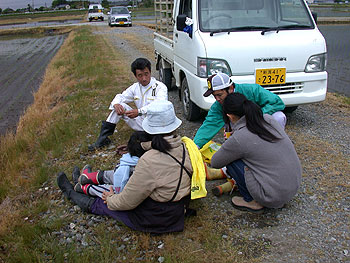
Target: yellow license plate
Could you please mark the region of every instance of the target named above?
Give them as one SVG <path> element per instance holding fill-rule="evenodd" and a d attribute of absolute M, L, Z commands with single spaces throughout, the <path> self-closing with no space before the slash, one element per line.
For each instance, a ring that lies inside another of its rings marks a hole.
<path fill-rule="evenodd" d="M 286 70 L 285 68 L 272 68 L 270 69 L 256 69 L 256 75 L 255 73 L 256 79 L 256 84 L 263 85 L 268 85 L 285 84 Z"/>
<path fill-rule="evenodd" d="M 122 21 L 119 23 L 122 25 L 125 23 Z"/>

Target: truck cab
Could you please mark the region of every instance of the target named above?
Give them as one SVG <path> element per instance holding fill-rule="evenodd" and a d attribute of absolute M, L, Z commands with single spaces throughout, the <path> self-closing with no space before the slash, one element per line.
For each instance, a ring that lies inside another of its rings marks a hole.
<path fill-rule="evenodd" d="M 327 83 L 326 61 L 327 57 L 326 43 L 316 24 L 308 7 L 304 0 L 183 0 L 175 0 L 172 15 L 173 27 L 171 45 L 171 51 L 164 49 L 164 35 L 162 45 L 159 34 L 155 34 L 155 51 L 159 69 L 169 73 L 171 68 L 171 76 L 175 78 L 176 85 L 179 89 L 186 119 L 193 120 L 198 119 L 200 109 L 208 110 L 215 100 L 212 96 L 206 98 L 202 95 L 207 89 L 207 78 L 218 72 L 223 72 L 229 75 L 235 83 L 257 83 L 281 97 L 287 107 L 292 109 L 299 105 L 323 101 L 326 97 Z"/>

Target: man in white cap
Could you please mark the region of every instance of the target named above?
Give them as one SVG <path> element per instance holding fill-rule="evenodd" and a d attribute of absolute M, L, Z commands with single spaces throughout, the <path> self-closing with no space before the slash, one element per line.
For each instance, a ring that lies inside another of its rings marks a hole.
<path fill-rule="evenodd" d="M 261 107 L 263 114 L 271 114 L 281 125 L 284 129 L 286 122 L 286 117 L 282 110 L 284 110 L 285 106 L 283 102 L 279 96 L 265 89 L 257 84 L 238 84 L 233 82 L 227 74 L 223 73 L 217 73 L 208 78 L 208 90 L 202 95 L 206 97 L 213 95 L 216 100 L 210 109 L 205 120 L 197 132 L 194 138 L 195 143 L 200 149 L 208 142 L 223 128 L 225 124 L 223 116 L 222 104 L 227 95 L 234 92 L 240 93 L 246 96 L 247 99 L 254 102 Z M 225 133 L 230 132 L 229 127 L 225 127 Z"/>

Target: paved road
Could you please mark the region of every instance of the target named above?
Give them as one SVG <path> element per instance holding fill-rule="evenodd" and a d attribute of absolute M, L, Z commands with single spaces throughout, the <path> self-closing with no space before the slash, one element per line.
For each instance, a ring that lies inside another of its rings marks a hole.
<path fill-rule="evenodd" d="M 350 24 L 344 25 L 320 25 L 318 26 L 325 38 L 327 43 L 328 57 L 328 61 L 327 70 L 329 74 L 328 77 L 328 91 L 340 93 L 350 97 L 350 32 Z"/>

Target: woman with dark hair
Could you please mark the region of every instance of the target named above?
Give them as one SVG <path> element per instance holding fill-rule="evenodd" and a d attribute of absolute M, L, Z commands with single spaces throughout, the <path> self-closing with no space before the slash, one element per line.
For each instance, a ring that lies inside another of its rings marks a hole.
<path fill-rule="evenodd" d="M 281 208 L 286 203 L 291 200 L 296 193 L 301 183 L 301 167 L 299 159 L 291 141 L 281 126 L 274 118 L 267 114 L 263 115 L 260 107 L 253 102 L 247 100 L 244 95 L 237 93 L 231 93 L 225 99 L 223 105 L 223 109 L 225 121 L 230 123 L 233 131 L 232 134 L 212 157 L 211 162 L 212 167 L 217 168 L 226 167 L 229 174 L 236 182 L 240 193 L 243 197 L 235 196 L 232 199 L 232 203 L 235 208 L 253 212 L 261 212 L 265 207 L 272 208 Z"/>
<path fill-rule="evenodd" d="M 146 143 L 141 145 L 146 151 L 139 160 L 132 175 L 121 193 L 115 194 L 112 188 L 108 191 L 103 192 L 102 199 L 98 198 L 88 209 L 95 214 L 107 214 L 120 221 L 132 229 L 146 232 L 157 233 L 179 232 L 183 230 L 184 226 L 185 207 L 187 208 L 190 198 L 191 179 L 193 170 L 189 153 L 185 145 L 180 136 L 176 135 L 176 129 L 181 125 L 181 121 L 176 116 L 172 103 L 164 100 L 151 103 L 148 109 L 147 115 L 142 124 L 143 130 L 152 135 L 152 144 Z M 63 180 L 59 175 L 58 184 L 64 193 L 69 196 L 72 188 L 61 182 Z"/>

